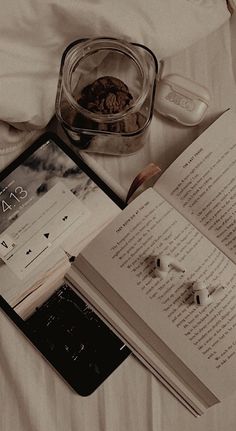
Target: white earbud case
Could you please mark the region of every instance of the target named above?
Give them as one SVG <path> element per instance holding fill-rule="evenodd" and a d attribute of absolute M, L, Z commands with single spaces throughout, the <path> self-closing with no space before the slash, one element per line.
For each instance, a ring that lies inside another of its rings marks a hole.
<path fill-rule="evenodd" d="M 208 90 L 203 86 L 178 74 L 170 74 L 159 80 L 156 95 L 156 110 L 161 114 L 175 120 L 180 123 L 187 126 L 193 126 L 199 124 L 203 119 L 210 102 L 210 95 Z"/>

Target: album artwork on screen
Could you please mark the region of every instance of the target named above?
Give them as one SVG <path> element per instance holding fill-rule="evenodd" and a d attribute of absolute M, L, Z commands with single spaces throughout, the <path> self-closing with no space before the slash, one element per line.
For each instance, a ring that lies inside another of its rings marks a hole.
<path fill-rule="evenodd" d="M 120 212 L 119 199 L 109 190 L 103 191 L 103 185 L 84 163 L 76 158 L 57 136 L 46 134 L 15 162 L 0 175 L 0 295 L 28 326 L 37 346 L 46 354 L 51 354 L 50 360 L 76 390 L 84 394 L 89 393 L 103 381 L 129 353 L 128 349 L 98 317 L 83 299 L 65 283 L 63 278 L 73 259 L 79 252 L 101 229 L 111 219 Z M 64 368 L 60 369 L 59 355 L 64 355 Z M 109 343 L 111 351 L 105 354 L 104 345 Z M 67 326 L 66 335 L 63 329 Z"/>

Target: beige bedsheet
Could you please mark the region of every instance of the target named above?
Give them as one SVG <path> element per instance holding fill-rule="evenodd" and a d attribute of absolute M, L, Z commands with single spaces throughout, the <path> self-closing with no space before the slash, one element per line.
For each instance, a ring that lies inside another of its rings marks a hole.
<path fill-rule="evenodd" d="M 139 362 L 134 356 L 130 356 L 105 382 L 93 395 L 83 398 L 75 394 L 38 353 L 6 317 L 0 313 L 0 407 L 1 411 L 0 424 L 0 431 L 164 431 L 236 431 L 236 394 L 210 410 L 200 418 L 193 417 Z M 137 154 L 124 158 L 95 156 L 92 160 L 98 170 L 103 167 L 127 190 L 132 179 L 141 168 L 150 161 L 155 161 L 165 168 L 223 111 L 229 107 L 236 109 L 236 86 L 233 75 L 229 25 L 227 23 L 217 31 L 186 50 L 166 61 L 164 73 L 176 72 L 191 78 L 208 87 L 212 96 L 211 104 L 204 121 L 200 126 L 192 128 L 183 127 L 155 115 L 152 125 L 152 142 Z M 9 155 L 1 158 L 1 167 L 15 155 Z"/>

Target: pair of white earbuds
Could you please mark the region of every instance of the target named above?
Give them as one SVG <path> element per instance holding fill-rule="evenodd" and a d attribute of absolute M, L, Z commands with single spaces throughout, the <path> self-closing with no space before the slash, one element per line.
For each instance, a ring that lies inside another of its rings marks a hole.
<path fill-rule="evenodd" d="M 175 258 L 171 256 L 167 255 L 160 255 L 155 257 L 155 275 L 159 277 L 164 280 L 166 278 L 171 267 L 178 271 L 183 273 L 186 271 L 183 265 Z M 192 286 L 193 300 L 196 305 L 200 305 L 205 306 L 211 303 L 213 299 L 213 295 L 209 293 L 208 289 L 205 284 L 201 281 L 195 281 Z"/>

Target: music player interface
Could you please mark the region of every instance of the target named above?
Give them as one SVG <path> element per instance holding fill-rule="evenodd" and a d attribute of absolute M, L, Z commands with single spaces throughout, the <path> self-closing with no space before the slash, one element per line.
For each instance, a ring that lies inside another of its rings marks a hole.
<path fill-rule="evenodd" d="M 86 198 L 95 186 L 94 184 L 66 154 L 50 140 L 48 143 L 41 147 L 0 184 L 0 257 L 19 278 L 23 278 L 49 255 L 55 247 L 61 246 L 66 238 L 78 229 L 89 217 L 90 211 L 86 205 Z"/>

